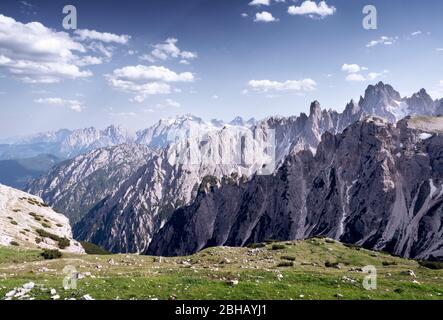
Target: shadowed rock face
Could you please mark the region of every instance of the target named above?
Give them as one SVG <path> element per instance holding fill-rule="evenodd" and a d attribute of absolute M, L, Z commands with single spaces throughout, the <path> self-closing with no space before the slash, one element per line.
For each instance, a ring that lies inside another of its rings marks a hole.
<path fill-rule="evenodd" d="M 220 245 L 241 246 L 270 239 L 282 240 L 307 238 L 313 236 L 325 236 L 366 247 L 414 258 L 443 259 L 443 135 L 435 133 L 427 133 L 413 128 L 409 123 L 410 119 L 399 122 L 396 126 L 377 118 L 368 118 L 349 127 L 341 134 L 324 133 L 315 156 L 308 150 L 290 154 L 274 176 L 256 176 L 250 182 L 228 179 L 203 183 L 194 204 L 176 211 L 170 220 L 153 239 L 147 253 L 168 256 L 191 254 L 206 247 Z"/>

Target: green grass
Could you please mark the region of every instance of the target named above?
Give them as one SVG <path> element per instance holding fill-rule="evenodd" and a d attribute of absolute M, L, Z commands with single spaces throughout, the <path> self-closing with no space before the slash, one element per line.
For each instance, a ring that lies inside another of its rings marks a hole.
<path fill-rule="evenodd" d="M 356 250 L 337 243 L 328 243 L 323 238 L 291 243 L 272 243 L 263 248 L 211 248 L 189 257 L 153 259 L 155 257 L 132 255 L 81 255 L 63 254 L 62 258 L 54 260 L 42 260 L 41 251 L 28 251 L 18 248 L 0 247 L 0 299 L 7 292 L 30 281 L 34 281 L 39 288 L 32 291 L 32 295 L 37 299 L 50 299 L 50 289 L 54 288 L 62 298 L 80 298 L 87 293 L 96 299 L 169 299 L 172 295 L 178 299 L 311 299 L 322 299 L 335 300 L 338 293 L 345 299 L 443 299 L 443 270 L 435 270 L 422 266 L 416 261 L 394 257 L 384 253 L 374 253 L 364 249 Z M 80 273 L 90 272 L 92 276 L 78 280 L 76 290 L 63 290 L 63 269 L 67 266 L 72 266 Z M 362 284 L 365 273 L 353 271 L 370 264 L 377 268 L 377 290 L 365 291 Z M 325 267 L 327 261 L 338 262 L 341 269 Z M 407 270 L 413 270 L 420 284 L 413 283 L 412 277 L 407 274 Z M 236 279 L 240 282 L 234 286 L 229 285 L 226 281 Z M 284 249 L 272 250 L 275 244 L 284 245 Z"/>
<path fill-rule="evenodd" d="M 98 255 L 110 255 L 111 253 L 100 247 L 92 243 L 84 241 L 81 241 L 81 244 L 87 254 Z"/>

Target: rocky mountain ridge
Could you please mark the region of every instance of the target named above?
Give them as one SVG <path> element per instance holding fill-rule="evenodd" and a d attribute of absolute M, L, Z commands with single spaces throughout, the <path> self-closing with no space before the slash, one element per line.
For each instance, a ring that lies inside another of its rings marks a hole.
<path fill-rule="evenodd" d="M 61 214 L 56 212 L 46 204 L 39 198 L 12 188 L 0 184 L 0 245 L 5 246 L 13 246 L 26 248 L 57 249 L 65 252 L 78 253 L 85 253 L 81 244 L 73 239 L 70 225 L 68 219 Z"/>
<path fill-rule="evenodd" d="M 290 154 L 274 176 L 255 176 L 249 183 L 230 178 L 205 180 L 194 203 L 177 210 L 169 221 L 154 237 L 147 253 L 158 255 L 186 255 L 211 246 L 242 246 L 270 239 L 283 240 L 308 238 L 314 236 L 324 236 L 372 249 L 383 250 L 406 257 L 422 259 L 443 259 L 442 227 L 443 213 L 443 137 L 440 131 L 422 129 L 436 119 L 410 118 L 400 121 L 396 126 L 380 118 L 369 117 L 352 125 L 341 134 L 325 133 L 315 155 L 308 150 Z"/>

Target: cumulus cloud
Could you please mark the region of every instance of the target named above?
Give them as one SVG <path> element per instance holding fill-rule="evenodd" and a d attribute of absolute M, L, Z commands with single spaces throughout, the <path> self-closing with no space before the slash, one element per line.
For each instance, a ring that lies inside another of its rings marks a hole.
<path fill-rule="evenodd" d="M 109 85 L 114 88 L 122 91 L 131 93 L 136 95 L 130 100 L 136 102 L 143 102 L 149 95 L 170 94 L 172 91 L 171 83 L 188 83 L 194 81 L 194 76 L 191 72 L 177 73 L 165 67 L 137 65 L 138 66 L 129 66 L 119 69 L 114 70 L 112 74 L 107 75 Z"/>
<path fill-rule="evenodd" d="M 4 68 L 14 77 L 22 81 L 30 83 L 55 83 L 67 78 L 74 79 L 83 78 L 92 76 L 92 72 L 86 70 L 82 70 L 78 67 L 84 65 L 79 57 L 86 52 L 86 48 L 80 43 L 74 40 L 66 32 L 57 32 L 50 29 L 38 22 L 32 22 L 25 24 L 17 21 L 12 18 L 0 14 L 0 68 Z"/>
<path fill-rule="evenodd" d="M 34 100 L 34 102 L 40 104 L 58 106 L 63 107 L 67 107 L 74 111 L 79 112 L 83 111 L 83 107 L 82 103 L 76 100 L 68 100 L 60 98 L 42 98 Z"/>
<path fill-rule="evenodd" d="M 99 32 L 94 30 L 82 29 L 78 29 L 77 31 L 76 29 L 74 33 L 79 41 L 100 41 L 106 43 L 108 43 L 127 44 L 131 38 L 131 36 L 127 35 L 119 35 L 111 33 L 105 32 Z"/>
<path fill-rule="evenodd" d="M 270 0 L 254 0 L 249 3 L 250 6 L 262 6 L 260 5 L 269 6 L 270 4 Z"/>
<path fill-rule="evenodd" d="M 345 77 L 346 81 L 355 82 L 360 82 L 371 81 L 376 79 L 387 73 L 388 73 L 388 69 L 381 72 L 368 72 L 365 76 L 364 71 L 368 71 L 368 68 L 360 66 L 361 65 L 355 64 L 348 64 L 344 63 L 341 69 L 342 69 L 343 72 L 347 73 L 347 76 Z"/>
<path fill-rule="evenodd" d="M 373 47 L 379 45 L 391 45 L 395 43 L 398 38 L 397 37 L 393 37 L 381 36 L 379 39 L 373 40 L 369 42 L 366 46 L 367 47 Z"/>
<path fill-rule="evenodd" d="M 307 78 L 309 79 L 297 80 L 289 80 L 282 82 L 267 80 L 252 80 L 248 82 L 248 87 L 254 91 L 266 93 L 271 92 L 294 91 L 300 92 L 305 91 L 311 91 L 316 90 L 317 84 L 314 80 Z"/>
<path fill-rule="evenodd" d="M 387 73 L 388 73 L 388 69 L 381 72 L 368 72 L 366 75 L 361 72 L 365 71 L 369 69 L 362 67 L 357 66 L 359 65 L 348 65 L 344 64 L 341 70 L 349 74 L 345 77 L 346 81 L 355 82 L 359 82 L 372 81 L 378 78 Z"/>
<path fill-rule="evenodd" d="M 98 65 L 103 63 L 103 62 L 102 58 L 93 56 L 83 56 L 85 57 L 81 57 L 76 61 L 76 65 L 81 66 Z"/>
<path fill-rule="evenodd" d="M 317 4 L 316 2 L 307 0 L 303 2 L 300 6 L 291 5 L 288 9 L 288 13 L 291 15 L 306 15 L 312 18 L 317 17 L 323 18 L 332 15 L 336 12 L 336 8 L 333 6 L 329 6 L 326 1 L 322 1 Z"/>
<path fill-rule="evenodd" d="M 267 22 L 265 23 L 271 22 L 275 22 L 279 20 L 275 18 L 274 18 L 272 14 L 268 12 L 264 11 L 263 12 L 257 13 L 256 14 L 254 21 L 257 22 Z"/>
<path fill-rule="evenodd" d="M 198 57 L 197 53 L 189 51 L 182 51 L 177 45 L 179 39 L 173 38 L 167 38 L 164 42 L 154 45 L 152 50 L 150 54 L 141 55 L 140 59 L 148 61 L 152 63 L 158 60 L 165 61 L 169 59 L 180 59 L 181 64 L 187 64 L 191 60 L 195 59 Z"/>
<path fill-rule="evenodd" d="M 363 75 L 357 73 L 353 73 L 346 76 L 346 80 L 352 82 L 363 82 L 367 80 Z"/>
<path fill-rule="evenodd" d="M 362 67 L 357 64 L 344 64 L 342 67 L 342 71 L 350 73 L 357 73 L 361 71 L 367 70 L 367 68 L 366 67 Z"/>

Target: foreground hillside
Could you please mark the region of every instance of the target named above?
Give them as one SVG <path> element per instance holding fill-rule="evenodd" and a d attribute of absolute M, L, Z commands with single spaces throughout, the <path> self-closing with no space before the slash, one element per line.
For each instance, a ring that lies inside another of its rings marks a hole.
<path fill-rule="evenodd" d="M 68 218 L 61 214 L 56 212 L 39 198 L 26 193 L 0 184 L 0 245 L 42 249 L 59 249 L 66 252 L 79 253 L 85 253 L 79 242 L 75 241 L 72 237 L 72 233 Z"/>
<path fill-rule="evenodd" d="M 443 299 L 443 270 L 435 270 L 422 266 L 418 262 L 341 244 L 332 240 L 314 238 L 305 241 L 276 243 L 270 242 L 263 247 L 255 248 L 231 248 L 225 247 L 211 248 L 189 257 L 166 258 L 132 255 L 80 255 L 66 254 L 59 260 L 42 260 L 39 251 L 26 251 L 22 249 L 0 247 L 0 298 L 19 298 L 24 291 L 24 299 L 212 299 Z M 365 275 L 360 269 L 368 264 L 378 268 L 377 290 L 368 291 L 363 288 L 362 281 Z M 63 269 L 67 266 L 74 267 L 78 273 L 77 290 L 63 290 Z"/>

